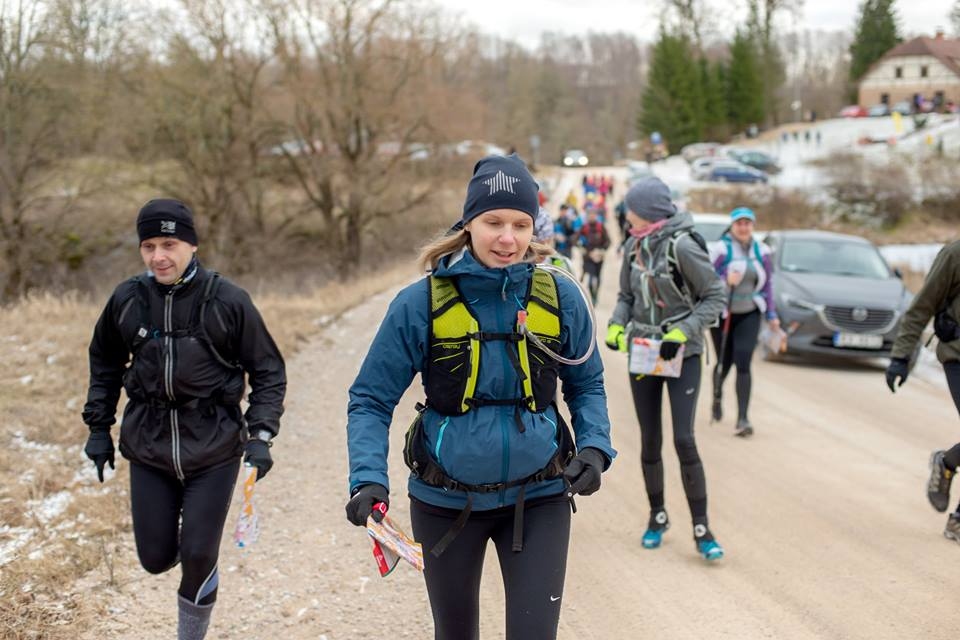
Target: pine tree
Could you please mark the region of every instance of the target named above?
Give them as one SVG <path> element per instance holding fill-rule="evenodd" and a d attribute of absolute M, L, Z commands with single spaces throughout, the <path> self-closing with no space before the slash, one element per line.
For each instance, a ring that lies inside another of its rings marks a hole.
<path fill-rule="evenodd" d="M 850 78 L 854 81 L 859 81 L 872 64 L 882 57 L 885 53 L 902 41 L 899 34 L 894 5 L 895 0 L 864 0 L 860 7 L 860 13 L 854 38 L 849 50 L 851 55 Z"/>
<path fill-rule="evenodd" d="M 657 130 L 663 137 L 672 153 L 685 145 L 702 139 L 704 122 L 703 103 L 699 67 L 693 56 L 690 43 L 686 37 L 672 35 L 661 29 L 659 38 L 654 47 L 648 81 L 642 100 L 642 112 L 639 119 L 639 130 L 647 135 Z"/>
<path fill-rule="evenodd" d="M 728 118 L 728 110 L 725 70 L 721 60 L 712 65 L 702 57 L 699 61 L 704 113 L 704 129 L 706 137 L 710 139 L 721 139 L 726 137 L 726 133 Z"/>
<path fill-rule="evenodd" d="M 754 42 L 748 33 L 737 30 L 730 49 L 731 59 L 727 75 L 727 100 L 729 120 L 735 129 L 740 130 L 751 124 L 761 124 L 765 117 L 765 100 L 763 88 L 762 71 L 758 62 L 757 50 Z"/>

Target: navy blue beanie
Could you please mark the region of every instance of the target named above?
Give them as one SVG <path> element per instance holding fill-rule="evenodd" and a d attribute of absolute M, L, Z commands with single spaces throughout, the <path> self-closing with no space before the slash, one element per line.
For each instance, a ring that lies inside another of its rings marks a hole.
<path fill-rule="evenodd" d="M 193 215 L 188 206 L 179 200 L 171 199 L 154 199 L 147 202 L 141 209 L 138 215 L 136 225 L 140 243 L 149 238 L 164 237 L 173 237 L 184 241 L 195 246 L 199 244 L 193 221 Z"/>
<path fill-rule="evenodd" d="M 528 214 L 535 222 L 539 209 L 538 194 L 539 188 L 523 162 L 515 153 L 508 156 L 492 155 L 478 161 L 474 168 L 474 174 L 468 185 L 462 219 L 454 228 L 461 228 L 472 219 L 488 211 L 498 209 L 509 209 L 521 211 Z"/>

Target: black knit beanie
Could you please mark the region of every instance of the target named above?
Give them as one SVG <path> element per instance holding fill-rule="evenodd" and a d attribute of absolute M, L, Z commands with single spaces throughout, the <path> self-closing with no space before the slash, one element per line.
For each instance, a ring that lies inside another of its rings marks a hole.
<path fill-rule="evenodd" d="M 462 219 L 454 228 L 461 228 L 472 219 L 488 211 L 498 209 L 509 209 L 521 211 L 528 214 L 535 222 L 539 208 L 538 195 L 539 188 L 523 162 L 515 153 L 508 156 L 491 155 L 479 160 L 474 168 L 474 174 L 468 185 Z"/>
<path fill-rule="evenodd" d="M 139 212 L 136 225 L 140 243 L 149 238 L 164 237 L 174 237 L 195 246 L 199 244 L 193 221 L 193 214 L 187 205 L 177 199 L 153 199 L 146 203 Z"/>

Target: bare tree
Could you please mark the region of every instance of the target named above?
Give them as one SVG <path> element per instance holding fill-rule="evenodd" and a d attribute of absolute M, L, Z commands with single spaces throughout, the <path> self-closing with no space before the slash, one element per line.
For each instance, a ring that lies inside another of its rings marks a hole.
<path fill-rule="evenodd" d="M 164 195 L 181 198 L 194 208 L 204 241 L 206 255 L 214 257 L 221 267 L 229 265 L 242 271 L 259 239 L 278 233 L 284 225 L 283 217 L 267 222 L 266 199 L 269 175 L 264 160 L 275 125 L 269 120 L 265 103 L 268 67 L 273 55 L 253 48 L 259 22 L 251 5 L 222 0 L 182 0 L 187 30 L 180 24 L 169 37 L 167 64 L 146 63 L 134 93 L 138 98 L 139 132 L 129 142 L 135 159 L 151 163 L 154 168 L 150 183 Z M 156 160 L 171 159 L 176 165 L 175 172 Z"/>
<path fill-rule="evenodd" d="M 785 78 L 783 56 L 776 39 L 775 19 L 777 15 L 786 11 L 797 13 L 802 10 L 803 0 L 746 0 L 748 11 L 748 22 L 750 31 L 760 48 L 763 76 L 764 94 L 767 117 L 772 118 L 775 125 L 779 123 L 778 92 Z"/>
<path fill-rule="evenodd" d="M 49 17 L 42 3 L 23 0 L 16 2 L 0 0 L 0 241 L 6 277 L 3 287 L 3 297 L 7 300 L 24 293 L 32 243 L 27 242 L 36 215 L 48 200 L 52 177 L 50 170 L 58 156 L 59 126 L 66 112 L 66 104 L 45 77 L 43 63 L 52 39 Z"/>
<path fill-rule="evenodd" d="M 432 93 L 429 80 L 432 69 L 437 71 L 443 42 L 435 15 L 389 0 L 303 0 L 293 5 L 274 5 L 271 12 L 276 50 L 285 67 L 285 89 L 291 93 L 293 105 L 288 144 L 281 147 L 290 169 L 307 200 L 308 210 L 320 215 L 341 275 L 351 274 L 361 262 L 363 250 L 362 232 L 425 201 L 430 191 L 429 180 L 415 180 L 407 169 L 408 149 L 433 133 L 429 98 Z"/>
<path fill-rule="evenodd" d="M 663 10 L 662 23 L 667 24 L 672 23 L 678 28 L 679 32 L 687 36 L 694 45 L 696 51 L 702 54 L 704 50 L 706 32 L 711 31 L 710 24 L 713 14 L 707 0 L 663 0 Z"/>

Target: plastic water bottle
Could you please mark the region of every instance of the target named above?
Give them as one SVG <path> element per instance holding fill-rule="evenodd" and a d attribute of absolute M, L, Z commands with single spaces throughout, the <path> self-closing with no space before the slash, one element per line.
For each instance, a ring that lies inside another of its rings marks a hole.
<path fill-rule="evenodd" d="M 259 538 L 259 523 L 258 512 L 255 506 L 254 497 L 254 490 L 258 469 L 254 466 L 249 464 L 244 466 L 243 472 L 242 501 L 241 507 L 233 537 L 235 544 L 240 548 L 246 548 L 253 544 Z"/>

